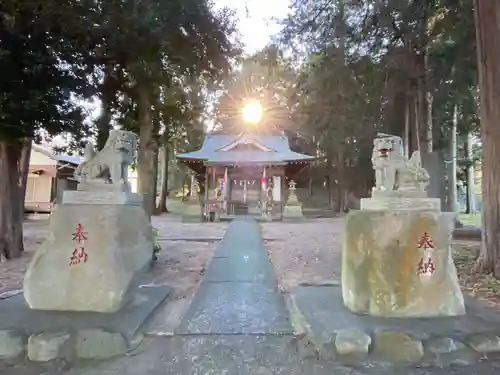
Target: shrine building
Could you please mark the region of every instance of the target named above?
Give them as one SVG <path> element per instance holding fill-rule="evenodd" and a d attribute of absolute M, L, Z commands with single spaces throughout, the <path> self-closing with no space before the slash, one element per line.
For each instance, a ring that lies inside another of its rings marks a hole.
<path fill-rule="evenodd" d="M 285 193 L 294 176 L 313 161 L 315 157 L 295 152 L 290 149 L 288 137 L 284 135 L 260 135 L 246 134 L 238 135 L 216 134 L 207 134 L 205 138 L 201 149 L 197 151 L 176 155 L 177 159 L 186 165 L 198 175 L 198 180 L 206 181 L 204 195 L 205 207 L 217 207 L 217 213 L 221 216 L 233 216 L 238 214 L 269 215 L 279 218 L 283 213 Z"/>

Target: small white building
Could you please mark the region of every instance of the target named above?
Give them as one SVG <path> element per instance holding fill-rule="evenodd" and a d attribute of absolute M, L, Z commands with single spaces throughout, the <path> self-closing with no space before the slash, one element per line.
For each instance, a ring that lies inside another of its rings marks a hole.
<path fill-rule="evenodd" d="M 27 182 L 25 200 L 25 211 L 32 212 L 50 212 L 54 203 L 58 201 L 64 190 L 75 190 L 77 186 L 77 182 L 72 179 L 74 170 L 82 160 L 80 157 L 53 153 L 50 149 L 43 146 L 33 145 L 31 153 Z"/>

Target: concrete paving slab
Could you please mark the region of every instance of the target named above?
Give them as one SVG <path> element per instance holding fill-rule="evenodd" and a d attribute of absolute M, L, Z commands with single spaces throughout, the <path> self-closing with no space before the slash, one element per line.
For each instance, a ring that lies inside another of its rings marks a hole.
<path fill-rule="evenodd" d="M 345 366 L 337 362 L 320 360 L 314 358 L 302 359 L 297 353 L 294 342 L 288 337 L 257 335 L 215 335 L 213 336 L 177 336 L 165 338 L 146 339 L 140 347 L 129 355 L 106 361 L 91 362 L 87 361 L 79 363 L 68 369 L 53 369 L 55 364 L 50 363 L 45 367 L 35 367 L 15 366 L 3 368 L 0 363 L 0 373 L 10 375 L 38 375 L 42 374 L 61 375 L 233 375 L 437 375 L 498 375 L 500 371 L 500 363 L 482 362 L 469 366 L 457 366 L 443 369 L 437 368 L 411 368 L 404 366 L 395 367 L 384 363 L 376 363 L 365 365 Z"/>
<path fill-rule="evenodd" d="M 166 339 L 157 339 L 145 343 L 134 355 L 122 357 L 110 362 L 101 362 L 91 369 L 74 368 L 64 375 L 133 375 L 141 374 L 162 375 L 206 375 L 210 374 L 247 375 L 412 375 L 497 375 L 500 368 L 499 364 L 481 363 L 470 366 L 459 366 L 445 369 L 397 367 L 384 363 L 357 364 L 353 366 L 344 366 L 338 362 L 299 358 L 294 342 L 288 337 L 261 335 L 215 335 L 213 336 L 176 336 Z"/>
<path fill-rule="evenodd" d="M 150 318 L 144 330 L 145 335 L 150 336 L 173 336 L 183 317 L 188 310 L 192 298 L 188 298 L 174 299 L 173 299 L 159 308 L 158 308 L 153 317 Z"/>
<path fill-rule="evenodd" d="M 209 267 L 204 277 L 203 282 L 261 282 L 274 283 L 274 278 L 273 271 L 270 264 L 267 259 L 256 255 L 243 252 L 241 255 L 223 258 L 214 258 L 211 262 Z"/>
<path fill-rule="evenodd" d="M 176 332 L 178 334 L 251 334 L 270 333 L 274 334 L 293 333 L 288 320 L 288 311 L 285 307 L 284 301 L 277 289 L 275 277 L 272 268 L 267 259 L 267 253 L 264 247 L 259 227 L 255 220 L 245 218 L 232 221 L 229 225 L 227 232 L 220 244 L 190 307 Z"/>
<path fill-rule="evenodd" d="M 261 252 L 262 244 L 261 231 L 258 223 L 254 219 L 244 217 L 231 221 L 225 234 L 217 250 L 217 255 L 221 257 L 224 256 L 231 256 L 243 251 L 253 251 L 262 255 L 266 255 L 266 252 Z"/>
<path fill-rule="evenodd" d="M 143 347 L 139 349 L 137 354 L 117 359 L 111 363 L 99 363 L 92 370 L 83 368 L 70 370 L 67 375 L 137 375 L 141 374 L 158 375 L 287 375 L 314 374 L 305 370 L 296 353 L 292 340 L 288 337 L 284 337 L 264 335 L 214 335 L 212 336 L 176 336 L 166 339 L 156 339 L 150 343 L 145 342 Z M 354 375 L 349 372 L 336 372 L 337 375 Z"/>
<path fill-rule="evenodd" d="M 171 293 L 172 288 L 165 286 L 147 286 L 137 289 L 133 302 L 118 312 L 109 314 L 86 312 L 54 312 L 35 310 L 31 310 L 26 304 L 22 294 L 16 295 L 6 299 L 0 300 L 0 330 L 13 329 L 23 330 L 29 335 L 42 332 L 75 331 L 87 329 L 101 329 L 111 332 L 121 333 L 128 339 L 132 339 L 139 331 L 144 322 L 150 317 L 153 312 Z"/>
<path fill-rule="evenodd" d="M 274 286 L 266 286 L 262 283 L 226 282 L 219 283 L 203 283 L 197 293 L 187 313 L 175 334 L 282 334 L 292 333 L 284 303 Z"/>
<path fill-rule="evenodd" d="M 466 316 L 452 317 L 424 318 L 381 318 L 364 315 L 358 315 L 351 312 L 343 305 L 341 286 L 306 286 L 298 287 L 294 294 L 295 303 L 317 337 L 321 337 L 326 341 L 330 341 L 335 333 L 346 327 L 357 329 L 367 332 L 373 332 L 387 330 L 404 332 L 424 339 L 430 336 L 464 336 L 473 333 L 490 331 L 495 326 L 500 326 L 500 316 L 496 316 L 486 309 L 483 309 L 476 303 L 468 298 L 468 312 Z"/>

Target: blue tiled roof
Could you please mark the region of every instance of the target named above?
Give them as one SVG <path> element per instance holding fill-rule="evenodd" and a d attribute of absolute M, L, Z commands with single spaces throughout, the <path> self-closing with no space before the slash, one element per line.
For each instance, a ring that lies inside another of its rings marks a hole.
<path fill-rule="evenodd" d="M 33 144 L 32 149 L 43 154 L 48 157 L 56 161 L 60 162 L 73 164 L 75 165 L 79 165 L 83 160 L 84 159 L 78 156 L 74 156 L 60 153 L 54 153 L 47 149 L 43 147 Z"/>
<path fill-rule="evenodd" d="M 236 136 L 232 135 L 210 134 L 205 137 L 203 145 L 201 149 L 193 152 L 175 155 L 177 158 L 203 161 L 217 163 L 277 163 L 275 164 L 290 162 L 310 161 L 315 159 L 313 156 L 297 153 L 291 150 L 289 144 L 288 137 L 284 136 L 267 136 L 246 135 Z M 249 141 L 253 141 L 271 150 L 267 151 L 254 150 L 250 151 L 223 151 L 219 149 L 235 142 L 243 136 Z"/>

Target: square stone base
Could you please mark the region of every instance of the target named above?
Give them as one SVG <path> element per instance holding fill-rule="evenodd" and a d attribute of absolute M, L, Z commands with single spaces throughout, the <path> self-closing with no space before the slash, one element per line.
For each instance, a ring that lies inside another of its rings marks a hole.
<path fill-rule="evenodd" d="M 471 339 L 494 337 L 494 327 L 500 326 L 500 314 L 470 297 L 466 298 L 467 314 L 462 316 L 422 318 L 386 318 L 355 314 L 343 305 L 341 285 L 319 285 L 315 286 L 299 286 L 293 293 L 288 303 L 294 328 L 295 334 L 305 334 L 314 345 L 322 357 L 339 357 L 339 333 L 365 335 L 371 343 L 370 348 L 364 347 L 367 362 L 375 359 L 380 346 L 387 344 L 385 349 L 389 352 L 383 360 L 398 361 L 408 353 L 410 347 L 404 347 L 399 339 L 404 338 L 407 344 L 411 344 L 412 354 L 409 359 L 415 362 L 442 365 L 453 363 L 465 364 L 479 358 L 481 353 L 474 352 L 469 345 Z M 433 345 L 437 342 L 451 342 L 455 344 L 434 350 Z M 382 343 L 382 336 L 395 338 L 387 343 Z M 356 364 L 361 364 L 360 358 L 356 358 Z"/>
<path fill-rule="evenodd" d="M 432 211 L 395 211 L 353 210 L 346 216 L 343 242 L 342 263 L 342 287 L 344 303 L 352 312 L 388 317 L 419 317 L 464 315 L 465 311 L 463 298 L 451 252 L 451 237 L 455 214 Z"/>
<path fill-rule="evenodd" d="M 363 210 L 416 210 L 439 211 L 441 210 L 441 200 L 436 198 L 418 197 L 380 197 L 367 198 L 362 198 L 360 201 L 360 208 Z"/>
<path fill-rule="evenodd" d="M 65 312 L 34 310 L 28 307 L 22 294 L 0 300 L 0 314 L 2 318 L 0 322 L 0 330 L 13 329 L 24 331 L 27 335 L 38 334 L 44 332 L 74 332 L 92 329 L 100 329 L 112 333 L 120 333 L 128 340 L 132 340 L 155 310 L 172 292 L 172 288 L 165 286 L 144 286 L 137 289 L 131 302 L 116 313 L 78 312 Z"/>
<path fill-rule="evenodd" d="M 288 205 L 285 205 L 283 213 L 283 217 L 285 220 L 290 219 L 301 219 L 305 216 L 303 216 L 302 208 L 300 204 L 294 205 L 286 204 Z"/>
<path fill-rule="evenodd" d="M 141 195 L 135 193 L 119 191 L 103 190 L 75 191 L 68 190 L 63 192 L 62 204 L 74 204 L 81 205 L 79 204 L 92 205 L 127 205 L 140 206 L 143 200 Z"/>

